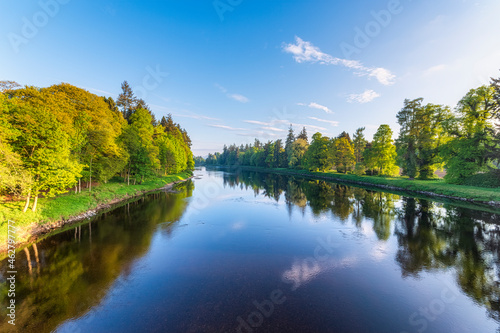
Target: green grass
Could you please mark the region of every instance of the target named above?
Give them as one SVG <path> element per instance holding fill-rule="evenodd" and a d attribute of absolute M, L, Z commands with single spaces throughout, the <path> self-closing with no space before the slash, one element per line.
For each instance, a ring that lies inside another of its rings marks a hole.
<path fill-rule="evenodd" d="M 0 249 L 6 244 L 8 235 L 8 220 L 15 221 L 15 226 L 19 228 L 16 239 L 18 243 L 26 242 L 31 236 L 29 230 L 31 225 L 35 223 L 42 225 L 81 214 L 102 204 L 109 203 L 114 200 L 120 200 L 139 195 L 145 192 L 154 190 L 173 182 L 186 179 L 192 175 L 188 172 L 149 179 L 140 184 L 127 186 L 122 180 L 114 179 L 106 184 L 101 184 L 92 188 L 90 193 L 87 188 L 80 193 L 76 194 L 72 192 L 53 198 L 39 198 L 38 203 L 37 212 L 33 212 L 29 209 L 26 213 L 22 213 L 22 209 L 24 205 L 24 201 L 6 201 L 2 198 L 0 202 Z"/>
<path fill-rule="evenodd" d="M 385 186 L 390 186 L 395 187 L 403 191 L 413 191 L 428 192 L 433 194 L 442 195 L 458 199 L 465 199 L 472 202 L 485 203 L 493 201 L 500 205 L 500 188 L 489 188 L 473 186 L 448 184 L 443 179 L 429 180 L 411 180 L 405 177 L 360 176 L 352 174 L 343 174 L 332 171 L 326 172 L 313 172 L 302 170 L 295 170 L 279 168 L 273 169 L 250 167 L 242 167 L 242 169 L 270 172 L 283 174 L 298 175 L 318 179 L 324 179 L 342 181 L 353 183 L 357 183 L 361 182 L 366 185 Z"/>

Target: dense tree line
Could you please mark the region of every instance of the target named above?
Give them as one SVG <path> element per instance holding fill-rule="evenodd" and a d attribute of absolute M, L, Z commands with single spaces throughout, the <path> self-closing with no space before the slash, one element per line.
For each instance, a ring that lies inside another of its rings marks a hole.
<path fill-rule="evenodd" d="M 35 199 L 31 209 L 36 210 L 37 200 L 40 195 L 51 196 L 66 192 L 73 187 L 75 192 L 81 192 L 82 182 L 87 182 L 90 192 L 93 181 L 106 182 L 114 176 L 120 175 L 127 184 L 143 181 L 145 177 L 175 173 L 192 169 L 194 165 L 190 139 L 186 131 L 173 121 L 171 115 L 164 117 L 158 122 L 145 102 L 136 98 L 126 81 L 122 85 L 122 91 L 116 102 L 111 98 L 98 96 L 87 91 L 65 83 L 44 88 L 27 86 L 21 87 L 13 82 L 2 82 L 0 96 L 0 192 L 25 198 L 24 212 L 29 208 L 31 198 Z"/>
<path fill-rule="evenodd" d="M 437 169 L 446 169 L 445 180 L 450 183 L 463 184 L 477 175 L 486 174 L 494 179 L 499 178 L 500 144 L 500 79 L 492 79 L 491 85 L 472 89 L 462 98 L 454 110 L 447 106 L 423 103 L 423 98 L 404 101 L 403 107 L 397 114 L 400 131 L 397 139 L 393 140 L 394 133 L 388 125 L 380 125 L 371 142 L 364 137 L 364 128 L 358 128 L 352 136 L 345 132 L 332 139 L 316 132 L 309 143 L 305 128 L 296 136 L 291 125 L 284 145 L 281 139 L 263 143 L 256 139 L 254 144 L 224 146 L 222 153 L 209 154 L 205 161 L 206 165 L 236 165 L 275 168 L 289 168 L 319 171 L 335 170 L 344 173 L 350 172 L 360 175 L 396 175 L 400 173 L 412 179 L 433 179 Z M 493 186 L 499 182 L 492 182 Z"/>

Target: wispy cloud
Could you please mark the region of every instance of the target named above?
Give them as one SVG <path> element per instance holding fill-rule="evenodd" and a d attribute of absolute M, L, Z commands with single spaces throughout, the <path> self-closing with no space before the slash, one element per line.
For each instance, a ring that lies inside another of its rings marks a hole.
<path fill-rule="evenodd" d="M 338 121 L 334 121 L 322 119 L 314 117 L 307 117 L 310 119 L 331 124 L 333 126 L 338 126 L 339 124 L 339 122 Z"/>
<path fill-rule="evenodd" d="M 325 111 L 327 113 L 334 113 L 327 107 L 322 105 L 315 102 L 312 102 L 308 104 L 302 103 L 297 103 L 297 105 L 302 106 L 307 106 L 307 107 L 321 110 Z"/>
<path fill-rule="evenodd" d="M 261 125 L 270 126 L 271 124 L 269 123 L 260 121 L 252 120 L 244 120 L 242 121 L 247 123 Z"/>
<path fill-rule="evenodd" d="M 299 63 L 309 62 L 312 63 L 317 63 L 325 65 L 340 65 L 356 71 L 355 75 L 362 76 L 375 77 L 382 85 L 390 85 L 394 83 L 395 75 L 393 74 L 387 69 L 379 67 L 367 67 L 357 60 L 348 60 L 335 57 L 323 52 L 317 47 L 310 42 L 302 40 L 301 38 L 296 36 L 295 39 L 295 43 L 285 44 L 282 46 L 284 51 L 293 55 L 294 60 Z"/>
<path fill-rule="evenodd" d="M 299 128 L 306 127 L 306 129 L 320 131 L 326 131 L 327 129 L 323 127 L 319 126 L 311 125 L 308 124 L 292 123 L 292 126 L 295 128 Z"/>
<path fill-rule="evenodd" d="M 242 103 L 247 103 L 251 100 L 245 96 L 240 94 L 233 93 L 229 93 L 227 89 L 224 87 L 216 83 L 215 82 L 215 86 L 224 94 L 229 98 Z"/>
<path fill-rule="evenodd" d="M 246 97 L 242 95 L 238 94 L 228 94 L 227 96 L 232 99 L 242 103 L 248 103 L 249 101 L 250 100 Z"/>
<path fill-rule="evenodd" d="M 208 126 L 216 128 L 219 128 L 232 131 L 237 131 L 241 130 L 245 131 L 247 129 L 241 128 L 237 128 L 225 125 L 211 124 L 208 125 Z"/>
<path fill-rule="evenodd" d="M 206 120 L 220 120 L 222 119 L 212 117 L 195 114 L 173 114 L 173 116 L 178 117 L 189 118 L 201 120 L 203 119 Z"/>
<path fill-rule="evenodd" d="M 373 90 L 366 90 L 362 93 L 358 94 L 350 94 L 348 97 L 348 102 L 352 103 L 355 102 L 363 104 L 366 103 L 373 101 L 375 98 L 380 97 L 380 94 L 379 94 Z"/>
<path fill-rule="evenodd" d="M 265 126 L 263 127 L 262 128 L 262 129 L 271 131 L 280 132 L 285 132 L 285 130 L 283 129 L 278 128 L 274 127 L 271 127 Z"/>

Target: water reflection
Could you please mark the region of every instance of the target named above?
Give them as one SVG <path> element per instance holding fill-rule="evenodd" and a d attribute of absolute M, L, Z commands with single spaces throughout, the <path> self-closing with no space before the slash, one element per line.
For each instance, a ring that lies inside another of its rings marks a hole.
<path fill-rule="evenodd" d="M 177 194 L 156 193 L 120 207 L 94 220 L 52 236 L 18 253 L 17 328 L 19 332 L 81 331 L 86 332 L 188 331 L 219 332 L 234 331 L 238 324 L 236 317 L 255 312 L 254 300 L 261 302 L 276 288 L 281 288 L 287 301 L 260 327 L 260 331 L 370 332 L 415 331 L 424 326 L 413 326 L 407 322 L 413 312 L 436 303 L 435 298 L 460 288 L 464 295 L 455 292 L 456 303 L 446 303 L 446 312 L 428 328 L 427 332 L 464 331 L 477 324 L 477 331 L 489 331 L 497 323 L 488 319 L 483 308 L 496 322 L 500 321 L 499 234 L 500 217 L 498 213 L 326 182 L 251 172 L 230 173 L 209 171 L 200 175 L 195 192 L 191 181 L 180 187 Z M 1 302 L 6 305 L 5 281 L 7 268 L 4 260 L 0 266 Z M 329 245 L 319 253 L 323 260 L 316 259 L 315 247 L 326 236 Z M 444 287 L 439 278 L 456 281 L 452 288 Z M 12 331 L 11 326 L 1 321 L 0 331 Z M 213 196 L 207 195 L 209 187 L 221 189 Z"/>
<path fill-rule="evenodd" d="M 413 198 L 321 181 L 297 179 L 289 176 L 251 172 L 241 172 L 236 174 L 224 173 L 224 182 L 225 186 L 252 188 L 255 194 L 261 194 L 274 199 L 278 203 L 283 196 L 290 214 L 296 209 L 302 213 L 307 205 L 315 215 L 330 213 L 344 223 L 350 223 L 362 229 L 362 222 L 368 220 L 372 222 L 372 228 L 380 241 L 387 241 L 392 233 L 397 239 L 398 247 L 395 259 L 401 270 L 402 278 L 417 277 L 422 273 L 455 268 L 457 285 L 472 299 L 486 308 L 490 317 L 498 321 L 500 316 L 500 214 L 421 199 Z M 318 273 L 320 267 L 310 267 L 302 263 L 295 263 L 285 275 L 299 284 Z"/>
<path fill-rule="evenodd" d="M 178 221 L 187 207 L 186 197 L 190 197 L 193 190 L 193 182 L 188 182 L 178 186 L 176 194 L 156 193 L 126 204 L 114 210 L 112 214 L 103 214 L 89 223 L 80 225 L 32 245 L 17 253 L 16 258 L 17 277 L 16 294 L 16 327 L 10 325 L 4 320 L 6 306 L 2 306 L 0 332 L 50 332 L 67 319 L 80 317 L 84 315 L 93 307 L 100 303 L 117 279 L 126 280 L 136 261 L 147 252 L 151 242 L 154 230 L 160 225 L 161 231 L 168 235 L 175 232 Z M 0 270 L 1 277 L 0 304 L 7 304 L 7 293 L 5 281 L 7 274 L 7 262 L 3 261 Z"/>

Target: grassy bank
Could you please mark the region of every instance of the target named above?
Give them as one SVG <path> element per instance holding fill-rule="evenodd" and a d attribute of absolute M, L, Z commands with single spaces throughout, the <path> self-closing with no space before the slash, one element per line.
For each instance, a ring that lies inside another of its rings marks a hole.
<path fill-rule="evenodd" d="M 311 172 L 304 170 L 295 170 L 280 168 L 273 168 L 273 169 L 257 167 L 247 167 L 245 166 L 240 169 L 292 175 L 296 175 L 310 178 L 346 182 L 361 185 L 373 186 L 397 190 L 414 192 L 427 195 L 434 195 L 446 197 L 452 199 L 462 200 L 472 202 L 491 205 L 491 206 L 500 207 L 500 188 L 487 188 L 471 186 L 448 184 L 441 179 L 433 180 L 413 180 L 403 177 L 362 176 L 358 176 L 353 174 L 343 174 L 332 171 L 326 172 Z"/>
<path fill-rule="evenodd" d="M 101 205 L 107 204 L 136 196 L 149 191 L 161 188 L 171 183 L 189 178 L 191 175 L 190 171 L 181 173 L 152 179 L 145 181 L 141 184 L 129 185 L 120 181 L 113 181 L 93 187 L 90 193 L 87 188 L 80 193 L 76 194 L 72 192 L 53 198 L 43 198 L 39 199 L 37 212 L 33 212 L 29 209 L 26 213 L 22 213 L 22 209 L 24 205 L 23 201 L 7 201 L 3 197 L 0 202 L 0 249 L 1 251 L 7 242 L 8 232 L 8 220 L 15 221 L 15 225 L 18 229 L 16 236 L 16 242 L 21 243 L 26 242 L 40 226 L 49 226 L 55 222 L 67 219 L 97 208 Z"/>

